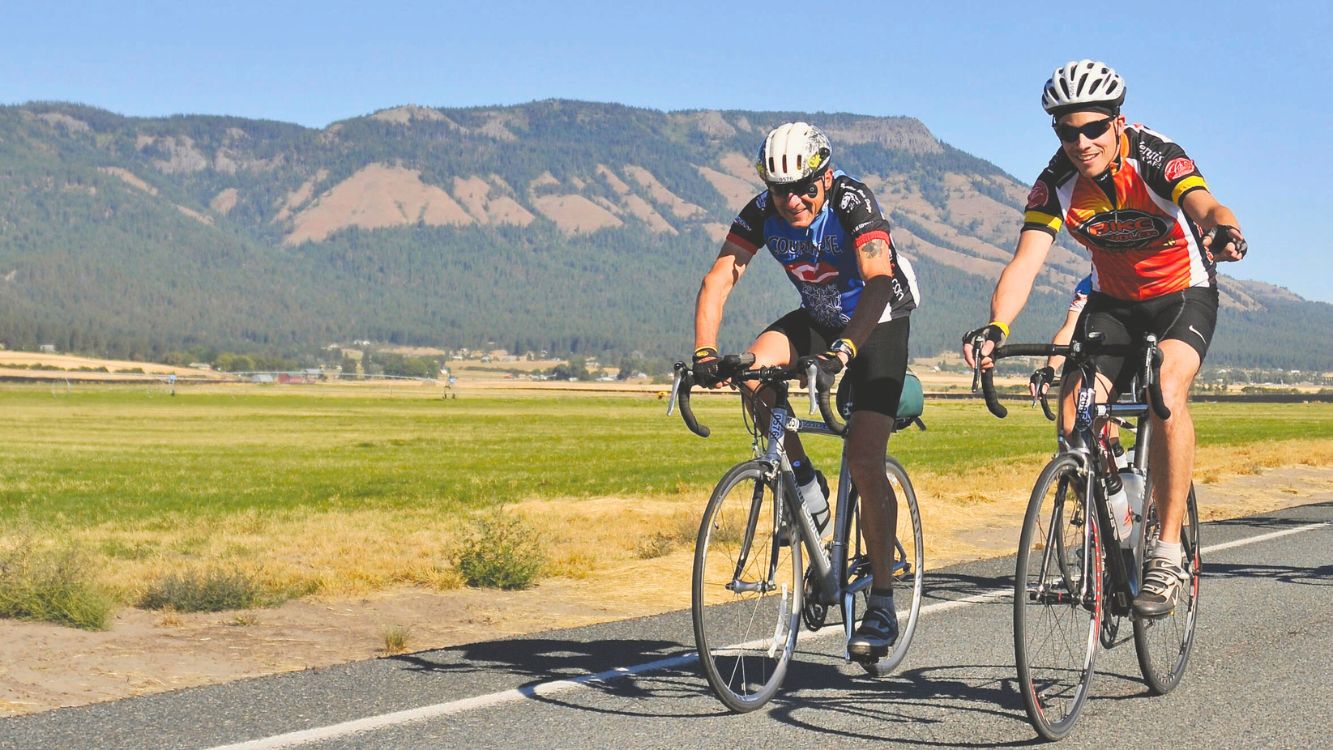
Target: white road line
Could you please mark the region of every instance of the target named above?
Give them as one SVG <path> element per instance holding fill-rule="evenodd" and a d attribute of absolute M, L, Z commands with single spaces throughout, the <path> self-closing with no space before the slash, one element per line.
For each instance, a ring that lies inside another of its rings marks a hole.
<path fill-rule="evenodd" d="M 1252 537 L 1248 537 L 1230 542 L 1202 547 L 1202 553 L 1210 553 L 1264 541 L 1327 526 L 1330 522 L 1320 522 Z"/>
<path fill-rule="evenodd" d="M 698 661 L 697 653 L 683 655 L 628 667 L 622 667 L 573 679 L 560 680 L 401 711 L 384 714 L 217 747 L 209 750 L 274 750 L 345 737 L 354 734 L 436 718 L 499 705 L 559 694 L 591 684 L 607 683 L 624 677 L 688 666 Z M 1004 599 L 1012 596 L 1012 589 L 1004 588 L 926 606 L 921 609 L 921 616 Z M 1204 547 L 1202 553 L 1207 554 L 1328 526 L 1330 522 L 1321 522 Z M 842 635 L 841 628 L 831 628 L 822 632 L 801 634 L 802 642 Z"/>

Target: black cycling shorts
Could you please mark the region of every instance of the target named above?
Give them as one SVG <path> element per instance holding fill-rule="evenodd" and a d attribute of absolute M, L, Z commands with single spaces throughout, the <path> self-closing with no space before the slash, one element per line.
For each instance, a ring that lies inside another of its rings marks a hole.
<path fill-rule="evenodd" d="M 1214 335 L 1218 308 L 1218 290 L 1208 287 L 1194 287 L 1144 301 L 1129 301 L 1117 299 L 1097 292 L 1092 293 L 1077 323 L 1075 338 L 1084 342 L 1089 331 L 1102 332 L 1104 344 L 1137 347 L 1147 333 L 1154 333 L 1160 341 L 1171 339 L 1185 342 L 1198 352 L 1202 363 Z M 1126 368 L 1127 354 L 1099 354 L 1094 359 L 1099 372 L 1112 380 L 1117 393 L 1125 393 L 1137 373 L 1138 359 Z"/>
<path fill-rule="evenodd" d="M 901 395 L 908 362 L 909 316 L 878 323 L 865 342 L 860 345 L 858 355 L 850 364 L 845 378 L 849 379 L 854 392 L 852 411 L 872 411 L 891 417 L 895 416 Z M 803 307 L 787 314 L 766 328 L 764 332 L 775 331 L 784 334 L 795 348 L 798 357 L 825 352 L 834 341 L 841 337 L 843 329 L 824 326 L 813 321 Z"/>

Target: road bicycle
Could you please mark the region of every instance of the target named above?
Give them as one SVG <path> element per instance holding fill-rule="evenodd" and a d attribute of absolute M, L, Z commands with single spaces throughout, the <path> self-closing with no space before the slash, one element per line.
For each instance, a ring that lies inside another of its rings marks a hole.
<path fill-rule="evenodd" d="M 1120 351 L 1143 359 L 1125 399 L 1097 404 L 1095 389 L 1086 385 L 1077 393 L 1073 432 L 1065 438 L 1057 425 L 1058 451 L 1039 475 L 1029 500 L 1021 534 L 1014 586 L 1014 649 L 1020 689 L 1029 720 L 1041 736 L 1055 741 L 1070 733 L 1088 697 L 1099 645 L 1110 649 L 1128 639 L 1117 639 L 1121 620 L 1129 618 L 1142 675 L 1153 694 L 1166 694 L 1181 681 L 1191 652 L 1197 622 L 1201 568 L 1200 532 L 1194 488 L 1191 482 L 1181 536 L 1188 580 L 1172 613 L 1158 618 L 1141 617 L 1132 610 L 1147 552 L 1159 535 L 1161 523 L 1149 459 L 1153 428 L 1149 408 L 1164 420 L 1171 415 L 1162 398 L 1158 377 L 1161 355 L 1155 335 L 1146 336 L 1141 347 L 1111 347 L 1096 337 L 1069 345 L 1013 344 L 996 348 L 990 355 L 994 361 L 1013 356 L 1067 356 L 1066 372 L 1080 371 L 1085 385 L 1096 383 L 1095 353 Z M 1136 436 L 1128 465 L 1118 471 L 1108 437 L 1112 422 Z M 992 368 L 978 372 L 987 406 L 999 418 L 1008 414 L 995 393 Z M 974 355 L 979 355 L 981 339 L 972 340 Z M 1116 479 L 1123 487 L 1123 500 L 1115 490 Z M 1054 418 L 1042 394 L 1043 409 Z"/>
<path fill-rule="evenodd" d="M 850 402 L 856 395 L 840 388 L 834 410 L 828 389 L 810 388 L 810 413 L 818 409 L 823 421 L 797 419 L 789 401 L 789 381 L 805 377 L 810 385 L 820 382 L 815 368 L 764 367 L 752 370 L 753 354 L 723 356 L 720 371 L 734 382 L 754 381 L 757 393 L 773 394 L 767 429 L 748 421 L 755 457 L 728 470 L 710 496 L 697 535 L 692 578 L 692 615 L 696 645 L 706 680 L 720 700 L 735 712 L 749 712 L 763 706 L 778 692 L 793 655 L 802 621 L 810 632 L 825 626 L 830 609 L 837 609 L 843 626 L 843 658 L 852 662 L 845 643 L 852 635 L 872 583 L 870 561 L 860 529 L 859 495 L 852 481 L 845 450 L 842 454 L 831 541 L 825 544 L 801 498 L 782 440 L 786 431 L 835 436 L 845 440 Z M 872 676 L 885 675 L 901 663 L 912 641 L 919 618 L 923 587 L 923 536 L 916 496 L 906 470 L 894 457 L 886 455 L 885 472 L 908 531 L 895 539 L 892 568 L 900 628 L 898 639 L 883 657 L 857 661 Z M 689 396 L 696 377 L 684 362 L 676 364 L 668 415 L 677 403 L 687 427 L 704 438 L 711 432 L 694 417 Z M 920 429 L 921 388 L 914 375 L 909 374 L 894 430 L 916 424 Z M 811 563 L 803 568 L 803 551 Z"/>

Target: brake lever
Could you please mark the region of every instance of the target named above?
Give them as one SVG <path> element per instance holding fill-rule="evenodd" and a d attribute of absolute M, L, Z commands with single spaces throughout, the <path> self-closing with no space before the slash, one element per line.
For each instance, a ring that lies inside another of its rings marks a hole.
<path fill-rule="evenodd" d="M 809 414 L 814 415 L 818 410 L 817 394 L 818 388 L 818 366 L 812 359 L 807 365 L 806 375 L 809 399 Z"/>
<path fill-rule="evenodd" d="M 973 339 L 972 345 L 973 349 L 974 373 L 971 389 L 974 394 L 978 389 L 980 385 L 981 367 L 981 348 L 985 338 L 978 336 Z"/>
<path fill-rule="evenodd" d="M 682 382 L 684 378 L 685 365 L 682 361 L 675 363 L 675 372 L 668 402 L 666 413 L 667 416 L 671 416 L 674 412 L 676 401 Z"/>

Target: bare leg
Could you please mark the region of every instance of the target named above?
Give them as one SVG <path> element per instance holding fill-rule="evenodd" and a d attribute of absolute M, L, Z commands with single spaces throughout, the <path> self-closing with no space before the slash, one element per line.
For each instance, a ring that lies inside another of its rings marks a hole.
<path fill-rule="evenodd" d="M 775 331 L 765 331 L 751 345 L 748 350 L 755 355 L 755 367 L 776 366 L 789 366 L 797 360 L 797 353 L 785 334 Z M 753 382 L 741 383 L 742 391 L 751 405 L 752 411 L 757 424 L 766 431 L 770 416 L 770 410 L 773 405 L 771 393 L 761 393 L 756 399 Z M 807 456 L 797 433 L 787 432 L 783 443 L 789 459 L 794 462 L 806 460 Z"/>
<path fill-rule="evenodd" d="M 1165 340 L 1160 345 L 1164 360 L 1160 369 L 1160 382 L 1164 402 L 1171 412 L 1171 418 L 1164 421 L 1152 414 L 1153 427 L 1158 437 L 1151 446 L 1150 465 L 1153 475 L 1155 497 L 1160 505 L 1162 522 L 1160 540 L 1167 543 L 1179 542 L 1192 474 L 1195 450 L 1195 430 L 1188 406 L 1188 394 L 1201 363 L 1198 353 L 1186 343 L 1175 340 Z"/>
<path fill-rule="evenodd" d="M 861 498 L 862 531 L 866 539 L 876 589 L 887 590 L 892 588 L 892 552 L 896 538 L 896 527 L 898 504 L 887 479 L 885 464 L 888 438 L 892 430 L 893 419 L 886 415 L 868 411 L 855 411 L 849 421 L 849 434 L 846 446 L 849 466 L 853 480 Z"/>

